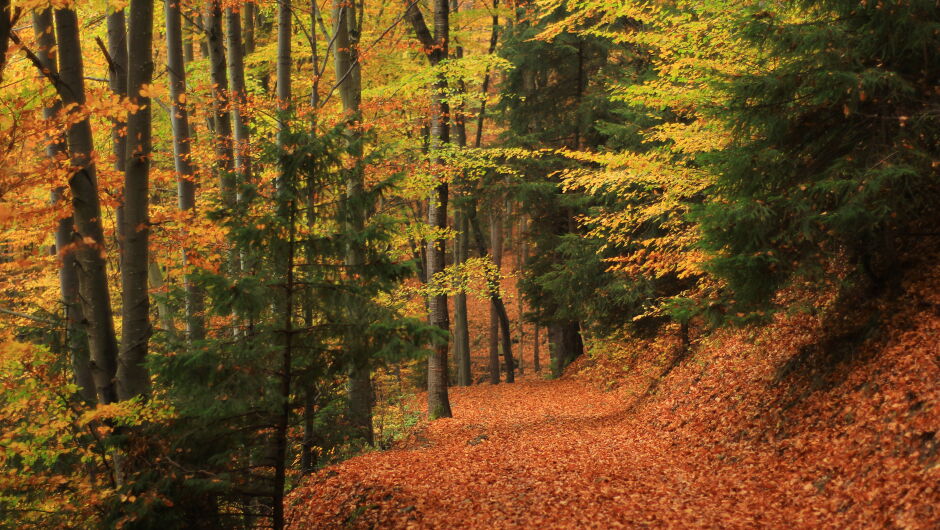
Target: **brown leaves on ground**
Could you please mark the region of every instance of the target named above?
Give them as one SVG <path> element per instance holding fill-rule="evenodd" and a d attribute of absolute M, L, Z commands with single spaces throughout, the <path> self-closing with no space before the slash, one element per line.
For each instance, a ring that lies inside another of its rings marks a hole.
<path fill-rule="evenodd" d="M 821 333 L 819 320 L 805 315 L 783 319 L 759 332 L 723 332 L 711 338 L 648 393 L 649 376 L 628 378 L 612 392 L 588 377 L 452 389 L 454 417 L 427 424 L 397 449 L 363 455 L 318 473 L 287 500 L 291 524 L 297 528 L 445 528 L 700 527 L 745 528 L 766 527 L 937 528 L 940 524 L 940 469 L 937 434 L 940 420 L 940 270 L 936 267 L 909 281 L 882 335 L 854 347 L 847 355 L 821 363 L 806 358 L 789 376 L 780 370 Z M 647 356 L 631 373 L 656 373 L 655 361 Z"/>

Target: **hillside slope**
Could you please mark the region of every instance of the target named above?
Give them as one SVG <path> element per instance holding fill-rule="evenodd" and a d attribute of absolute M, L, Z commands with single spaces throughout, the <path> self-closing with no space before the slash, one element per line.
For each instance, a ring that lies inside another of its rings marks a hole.
<path fill-rule="evenodd" d="M 655 526 L 749 528 L 757 527 L 856 527 L 937 528 L 940 524 L 940 462 L 937 455 L 940 397 L 940 268 L 931 266 L 905 282 L 903 296 L 880 308 L 885 316 L 881 332 L 854 342 L 815 347 L 824 322 L 806 315 L 783 318 L 761 330 L 723 331 L 702 340 L 695 354 L 658 379 L 671 362 L 643 344 L 625 344 L 617 351 L 582 361 L 561 380 L 453 389 L 455 418 L 427 424 L 396 449 L 363 455 L 319 472 L 293 493 L 287 503 L 293 527 L 478 527 L 482 528 Z M 617 376 L 616 385 L 604 385 L 629 357 L 631 369 Z"/>

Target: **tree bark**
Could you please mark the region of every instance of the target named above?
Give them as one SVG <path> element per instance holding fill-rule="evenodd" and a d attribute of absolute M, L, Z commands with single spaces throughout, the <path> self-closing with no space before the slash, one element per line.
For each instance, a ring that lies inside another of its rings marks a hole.
<path fill-rule="evenodd" d="M 213 84 L 213 98 L 216 141 L 216 170 L 218 174 L 223 205 L 232 210 L 236 204 L 235 176 L 233 170 L 234 155 L 232 141 L 232 126 L 228 109 L 228 99 L 229 87 L 226 69 L 227 64 L 223 38 L 221 0 L 211 0 L 205 19 L 211 75 Z"/>
<path fill-rule="evenodd" d="M 254 2 L 246 2 L 242 7 L 241 12 L 244 29 L 243 35 L 244 47 L 244 52 L 246 55 L 254 53 L 256 47 L 255 38 L 255 15 L 254 13 L 257 8 Z"/>
<path fill-rule="evenodd" d="M 432 68 L 436 68 L 448 55 L 449 35 L 449 5 L 447 0 L 433 0 L 433 21 L 434 33 L 432 37 L 416 4 L 411 4 L 405 14 L 414 28 L 416 36 L 423 46 Z M 435 348 L 428 361 L 428 414 L 431 419 L 452 416 L 448 393 L 448 343 L 444 342 Z M 432 92 L 431 151 L 439 150 L 449 142 L 449 107 L 445 97 L 447 86 L 446 78 L 439 73 Z M 448 184 L 442 179 L 431 195 L 428 206 L 428 219 L 429 225 L 442 231 L 447 227 Z M 440 237 L 427 242 L 427 280 L 432 282 L 435 275 L 444 269 L 446 240 Z M 430 296 L 429 305 L 430 323 L 449 332 L 449 319 L 446 293 Z M 444 163 L 439 158 L 435 163 Z"/>
<path fill-rule="evenodd" d="M 500 323 L 496 301 L 491 301 L 489 313 L 489 338 L 490 380 L 491 384 L 500 384 L 499 340 Z M 490 217 L 490 242 L 491 256 L 496 269 L 497 278 L 501 277 L 502 247 L 502 223 L 498 212 L 494 211 Z M 507 382 L 510 382 L 512 367 L 507 365 Z"/>
<path fill-rule="evenodd" d="M 101 221 L 101 211 L 93 153 L 93 137 L 89 119 L 85 117 L 69 127 L 67 134 L 71 165 L 74 172 L 69 180 L 74 214 L 74 231 L 71 235 L 78 267 L 79 291 L 89 344 L 92 374 L 99 404 L 107 404 L 116 401 L 117 395 L 114 384 L 117 359 L 117 345 L 114 329 L 112 309 L 106 273 L 106 249 Z M 59 91 L 63 104 L 85 105 L 84 73 L 78 22 L 75 11 L 67 7 L 55 10 L 55 17 L 60 65 L 59 74 L 61 87 Z"/>
<path fill-rule="evenodd" d="M 173 135 L 174 165 L 177 176 L 178 207 L 182 211 L 194 211 L 196 206 L 194 175 L 195 169 L 190 158 L 191 138 L 188 109 L 186 102 L 186 82 L 185 59 L 181 21 L 182 15 L 178 0 L 167 0 L 165 4 L 167 63 L 171 103 L 171 124 Z M 183 278 L 185 293 L 185 305 L 187 336 L 190 341 L 198 341 L 205 338 L 205 323 L 202 315 L 205 303 L 202 291 L 194 282 L 190 274 L 185 274 Z M 182 261 L 185 269 L 188 260 L 186 248 L 182 252 Z"/>
<path fill-rule="evenodd" d="M 462 386 L 470 386 L 472 382 L 470 355 L 467 298 L 466 292 L 462 291 L 455 294 L 454 309 L 454 349 L 457 366 L 457 383 Z M 466 262 L 468 255 L 468 229 L 466 215 L 461 209 L 465 207 L 455 208 L 454 219 L 457 230 L 457 235 L 454 246 L 454 265 L 459 266 Z M 453 143 L 460 148 L 466 147 L 467 141 L 463 103 L 453 111 Z M 463 47 L 457 44 L 454 51 L 454 57 L 460 60 L 463 56 Z M 452 13 L 457 13 L 459 9 L 459 0 L 450 0 L 450 8 Z M 466 93 L 466 85 L 461 81 L 458 85 L 457 89 L 460 94 Z"/>
<path fill-rule="evenodd" d="M 137 105 L 136 111 L 129 114 L 127 126 L 128 148 L 124 187 L 125 225 L 124 257 L 121 270 L 123 303 L 122 310 L 122 337 L 117 374 L 118 397 L 122 400 L 148 395 L 150 386 L 149 374 L 144 365 L 152 330 L 149 318 L 150 301 L 148 288 L 149 250 L 149 173 L 152 154 L 151 137 L 151 102 L 146 90 L 152 81 L 154 66 L 152 54 L 154 3 L 150 0 L 130 0 L 128 63 L 134 67 L 129 68 L 127 85 L 130 101 Z"/>
<path fill-rule="evenodd" d="M 244 112 L 247 106 L 244 66 L 244 48 L 242 41 L 241 14 L 237 8 L 227 7 L 225 11 L 226 20 L 227 58 L 229 76 L 231 83 L 230 99 L 232 103 L 232 117 L 234 124 L 234 162 L 236 177 L 236 185 L 239 190 L 252 179 L 249 151 L 250 144 L 248 124 L 244 116 Z M 240 191 L 236 200 L 240 201 Z"/>
<path fill-rule="evenodd" d="M 536 324 L 533 331 L 533 363 L 534 369 L 537 373 L 541 373 L 540 352 L 540 347 L 539 326 Z"/>
<path fill-rule="evenodd" d="M 346 229 L 352 233 L 362 233 L 365 226 L 365 212 L 362 208 L 364 188 L 362 169 L 363 147 L 359 121 L 361 97 L 361 78 L 358 51 L 358 33 L 356 25 L 357 18 L 354 3 L 347 0 L 334 0 L 333 7 L 334 62 L 337 87 L 342 101 L 343 110 L 347 119 L 346 133 L 348 154 L 353 160 L 354 165 L 348 172 L 344 201 L 346 205 Z M 349 334 L 345 341 L 345 347 L 351 359 L 347 392 L 347 418 L 359 437 L 373 444 L 372 405 L 373 394 L 369 354 L 358 335 Z M 349 274 L 358 275 L 364 264 L 364 252 L 360 245 L 351 242 L 346 249 L 345 265 Z M 356 312 L 355 302 L 350 300 L 348 311 Z"/>
<path fill-rule="evenodd" d="M 549 337 L 549 346 L 552 359 L 551 365 L 553 377 L 557 378 L 563 376 L 564 369 L 578 357 L 583 354 L 583 343 L 580 332 L 580 326 L 577 320 L 550 324 L 548 329 Z"/>
<path fill-rule="evenodd" d="M 125 99 L 128 95 L 128 50 L 125 12 L 123 8 L 114 11 L 107 16 L 107 35 L 108 41 L 107 50 L 108 58 L 109 86 L 113 94 Z M 124 173 L 126 169 L 127 157 L 127 140 L 126 121 L 115 120 L 112 125 L 111 134 L 115 170 L 120 173 Z M 124 201 L 123 196 L 116 209 L 118 240 L 121 247 L 121 260 L 123 260 L 124 228 Z"/>
<path fill-rule="evenodd" d="M 66 325 L 66 345 L 72 368 L 74 380 L 79 389 L 79 395 L 87 402 L 94 402 L 96 398 L 89 357 L 88 342 L 81 324 L 84 319 L 79 298 L 79 288 L 76 255 L 68 246 L 73 232 L 73 218 L 70 214 L 59 218 L 55 233 L 55 250 L 58 257 L 60 290 Z M 57 75 L 58 69 L 56 62 L 56 40 L 53 23 L 53 15 L 50 7 L 33 13 L 33 26 L 37 44 L 36 54 L 43 66 L 50 74 Z M 50 141 L 46 147 L 46 154 L 50 160 L 55 160 L 67 150 L 62 137 L 56 137 Z M 64 188 L 56 187 L 51 194 L 51 202 L 58 209 L 65 209 L 69 206 L 64 203 Z M 53 119 L 61 109 L 61 103 L 57 99 L 42 110 L 45 120 Z"/>
<path fill-rule="evenodd" d="M 469 334 L 467 300 L 466 292 L 460 291 L 455 295 L 454 312 L 455 321 L 454 330 L 454 335 L 455 354 L 457 362 L 457 376 L 458 384 L 462 386 L 470 386 L 472 382 L 472 375 L 470 357 Z M 466 215 L 459 208 L 455 213 L 455 223 L 458 231 L 455 244 L 454 261 L 457 266 L 465 264 L 468 256 L 469 230 Z"/>
<path fill-rule="evenodd" d="M 499 274 L 487 278 L 491 303 L 495 307 L 500 327 L 501 342 L 503 349 L 504 361 L 508 367 L 514 366 L 514 362 L 511 349 L 510 332 L 510 326 L 508 316 L 500 293 Z M 487 251 L 483 233 L 478 221 L 475 203 L 471 203 L 468 212 L 470 226 L 475 238 L 476 244 L 481 257 L 487 256 Z M 514 383 L 514 375 L 511 370 L 507 370 L 507 383 Z"/>

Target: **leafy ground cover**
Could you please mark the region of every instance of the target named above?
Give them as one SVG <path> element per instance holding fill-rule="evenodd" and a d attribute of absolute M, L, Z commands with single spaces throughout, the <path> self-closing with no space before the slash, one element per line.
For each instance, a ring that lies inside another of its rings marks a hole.
<path fill-rule="evenodd" d="M 407 439 L 389 451 L 369 453 L 320 471 L 288 499 L 289 521 L 295 527 L 535 528 L 606 527 L 819 527 L 936 528 L 940 523 L 940 497 L 937 431 L 940 426 L 940 292 L 940 267 L 931 267 L 904 282 L 903 295 L 883 307 L 884 330 L 855 343 L 813 348 L 826 320 L 808 315 L 790 316 L 760 330 L 724 331 L 703 340 L 695 353 L 667 372 L 669 343 L 619 344 L 578 363 L 559 381 L 543 381 L 531 376 L 518 384 L 451 389 L 455 417 L 420 425 Z M 618 369 L 617 385 L 606 384 Z"/>

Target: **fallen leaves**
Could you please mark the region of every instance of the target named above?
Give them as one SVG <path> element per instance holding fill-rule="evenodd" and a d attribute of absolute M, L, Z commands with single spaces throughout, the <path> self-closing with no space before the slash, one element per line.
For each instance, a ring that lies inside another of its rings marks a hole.
<path fill-rule="evenodd" d="M 290 522 L 295 528 L 453 528 L 608 528 L 650 526 L 675 528 L 836 527 L 936 528 L 940 523 L 940 499 L 937 432 L 940 427 L 940 365 L 938 359 L 940 267 L 934 266 L 905 283 L 906 295 L 896 303 L 883 340 L 864 344 L 857 356 L 836 366 L 822 386 L 795 376 L 781 379 L 779 368 L 820 335 L 819 320 L 806 314 L 781 318 L 754 336 L 752 331 L 724 331 L 705 340 L 697 355 L 673 369 L 648 396 L 644 391 L 661 368 L 663 344 L 644 345 L 645 356 L 608 391 L 616 370 L 603 369 L 604 359 L 581 362 L 582 374 L 556 381 L 527 381 L 510 385 L 481 385 L 450 390 L 455 417 L 424 425 L 394 450 L 366 454 L 319 472 L 288 499 Z M 608 357 L 622 363 L 631 355 L 607 352 Z"/>

